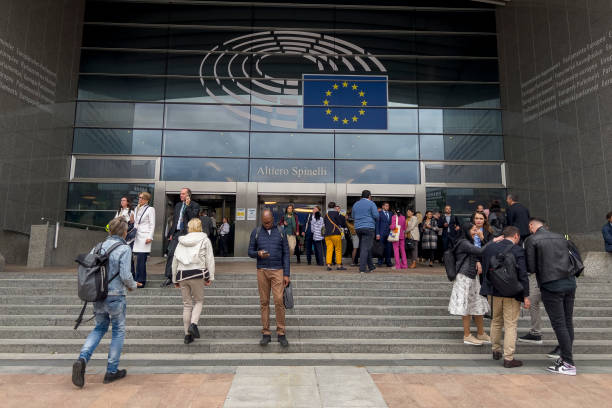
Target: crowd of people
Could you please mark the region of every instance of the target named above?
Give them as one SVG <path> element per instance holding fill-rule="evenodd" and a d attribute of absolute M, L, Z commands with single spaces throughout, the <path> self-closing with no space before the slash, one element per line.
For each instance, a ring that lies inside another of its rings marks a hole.
<path fill-rule="evenodd" d="M 376 269 L 371 255 L 377 246 L 378 265 L 392 266 L 391 253 L 397 269 L 415 268 L 419 257 L 431 267 L 442 251 L 453 254 L 455 276 L 448 307 L 449 314 L 462 317 L 464 344 L 474 346 L 491 345 L 493 359 L 502 360 L 505 368 L 521 367 L 524 363 L 514 358 L 521 305 L 531 313 L 531 330 L 518 341 L 542 343 L 540 306 L 543 302 L 559 345 L 547 355 L 556 361 L 547 369 L 556 374 L 577 375 L 572 350 L 574 338 L 573 315 L 577 274 L 571 256 L 580 258 L 574 245 L 562 235 L 549 231 L 544 220 L 532 217 L 514 194 L 508 194 L 505 214 L 496 200 L 486 209 L 480 204 L 467 222 L 462 223 L 447 204 L 443 213 L 427 211 L 423 217 L 412 209 L 392 211 L 386 201 L 379 209 L 372 200 L 370 191 L 364 190 L 347 217 L 334 202 L 329 202 L 325 214 L 317 205 L 302 226 L 291 204 L 278 224 L 269 208 L 263 211 L 260 224 L 251 232 L 247 255 L 257 260 L 256 265 L 262 327 L 260 345 L 265 346 L 271 342 L 270 319 L 270 291 L 275 305 L 277 340 L 284 349 L 289 346 L 286 331 L 284 292 L 290 281 L 290 257 L 295 254 L 300 238 L 304 238 L 307 260 L 310 265 L 313 252 L 318 265 L 326 265 L 327 269 L 347 270 L 342 263 L 344 241 L 351 237 L 353 263 L 361 273 L 369 273 Z M 87 338 L 73 367 L 72 380 L 78 388 L 84 385 L 86 364 L 112 323 L 112 336 L 104 384 L 125 377 L 126 370 L 117 369 L 125 335 L 126 292 L 146 286 L 146 260 L 151 248 L 155 226 L 155 209 L 149 205 L 150 193 L 143 192 L 138 195 L 138 206 L 131 211 L 127 197 L 122 198 L 121 207 L 108 226 L 110 236 L 100 247 L 105 250 L 118 243 L 122 245 L 110 254 L 107 266 L 108 275 L 120 278 L 109 281 L 107 298 L 94 303 L 96 326 Z M 175 208 L 170 234 L 164 286 L 172 284 L 181 290 L 183 305 L 184 343 L 188 345 L 200 337 L 198 323 L 203 306 L 204 288 L 215 280 L 215 259 L 209 234 L 214 225 L 191 199 L 191 191 L 185 187 Z M 612 211 L 602 231 L 607 251 L 612 245 Z M 219 231 L 222 238 L 230 232 L 225 218 Z M 500 270 L 507 275 L 503 286 L 494 278 Z M 485 331 L 484 316 L 491 317 L 490 336 Z M 507 280 L 516 281 L 512 293 L 508 292 Z M 472 319 L 477 327 L 476 336 L 471 333 Z"/>

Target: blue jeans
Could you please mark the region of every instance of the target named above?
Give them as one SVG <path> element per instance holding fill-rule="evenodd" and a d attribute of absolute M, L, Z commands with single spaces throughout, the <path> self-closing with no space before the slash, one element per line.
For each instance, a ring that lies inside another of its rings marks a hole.
<path fill-rule="evenodd" d="M 359 238 L 359 247 L 360 251 L 359 268 L 360 272 L 364 272 L 368 269 L 372 270 L 374 267 L 372 260 L 371 251 L 374 239 L 375 233 L 374 229 L 363 228 L 365 229 L 357 229 L 356 231 Z"/>
<path fill-rule="evenodd" d="M 89 334 L 80 352 L 79 358 L 83 358 L 88 362 L 96 348 L 108 330 L 109 324 L 112 323 L 112 339 L 108 356 L 107 373 L 113 373 L 117 372 L 125 335 L 126 303 L 126 296 L 109 296 L 103 301 L 99 301 L 95 303 L 94 308 L 96 326 L 93 331 Z"/>

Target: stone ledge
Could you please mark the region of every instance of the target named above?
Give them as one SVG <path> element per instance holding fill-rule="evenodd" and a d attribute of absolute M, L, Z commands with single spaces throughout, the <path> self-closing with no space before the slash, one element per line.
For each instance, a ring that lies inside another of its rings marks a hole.
<path fill-rule="evenodd" d="M 584 259 L 585 271 L 585 276 L 592 277 L 603 277 L 612 278 L 612 253 L 589 251 Z"/>

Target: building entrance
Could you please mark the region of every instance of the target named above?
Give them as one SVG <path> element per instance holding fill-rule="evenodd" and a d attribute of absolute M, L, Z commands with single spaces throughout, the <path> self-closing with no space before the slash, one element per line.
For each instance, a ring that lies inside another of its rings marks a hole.
<path fill-rule="evenodd" d="M 404 214 L 408 208 L 415 209 L 415 197 L 399 196 L 372 196 L 372 200 L 376 203 L 377 207 L 379 207 L 385 202 L 389 202 L 391 211 L 398 209 Z M 347 205 L 349 211 L 355 203 L 360 200 L 361 197 L 353 196 L 349 196 L 347 199 Z"/>
<path fill-rule="evenodd" d="M 275 223 L 279 223 L 288 205 L 293 204 L 301 226 L 302 228 L 304 226 L 308 217 L 308 214 L 312 213 L 312 209 L 317 205 L 324 211 L 325 196 L 304 196 L 293 195 L 289 196 L 259 196 L 259 205 L 260 213 L 265 209 L 270 209 L 274 215 Z"/>

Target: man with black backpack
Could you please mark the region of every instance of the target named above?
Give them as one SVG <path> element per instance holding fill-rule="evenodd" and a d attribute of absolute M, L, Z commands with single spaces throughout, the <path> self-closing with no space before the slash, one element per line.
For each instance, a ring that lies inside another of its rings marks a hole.
<path fill-rule="evenodd" d="M 517 244 L 521 241 L 520 230 L 512 225 L 503 229 L 503 240 L 489 244 L 484 248 L 482 267 L 484 276 L 480 294 L 484 296 L 492 296 L 492 305 L 491 338 L 493 359 L 498 360 L 502 358 L 501 343 L 502 327 L 504 331 L 503 351 L 504 367 L 509 368 L 519 367 L 523 365 L 522 361 L 514 359 L 514 355 L 517 336 L 517 326 L 520 315 L 521 302 L 525 303 L 525 308 L 529 308 L 529 280 L 526 265 L 524 249 Z"/>
<path fill-rule="evenodd" d="M 97 298 L 105 298 L 94 303 L 94 310 L 96 326 L 88 336 L 77 360 L 73 365 L 72 376 L 73 385 L 82 388 L 85 382 L 84 378 L 86 366 L 99 343 L 108 330 L 109 325 L 112 324 L 112 338 L 109 351 L 107 369 L 104 378 L 104 383 L 106 384 L 125 377 L 126 369 L 118 369 L 119 362 L 125 335 L 126 303 L 126 295 L 125 290 L 131 291 L 138 287 L 131 274 L 131 250 L 125 241 L 128 225 L 124 218 L 118 217 L 109 222 L 109 237 L 101 245 L 100 254 L 106 255 L 107 261 L 102 274 L 103 279 L 107 279 L 108 290 L 106 294 L 98 295 Z M 87 263 L 88 258 L 78 260 L 79 264 Z M 89 254 L 95 255 L 98 245 Z M 96 265 L 92 261 L 90 269 L 94 269 Z M 82 277 L 79 273 L 80 287 Z M 78 294 L 82 297 L 81 287 Z"/>

